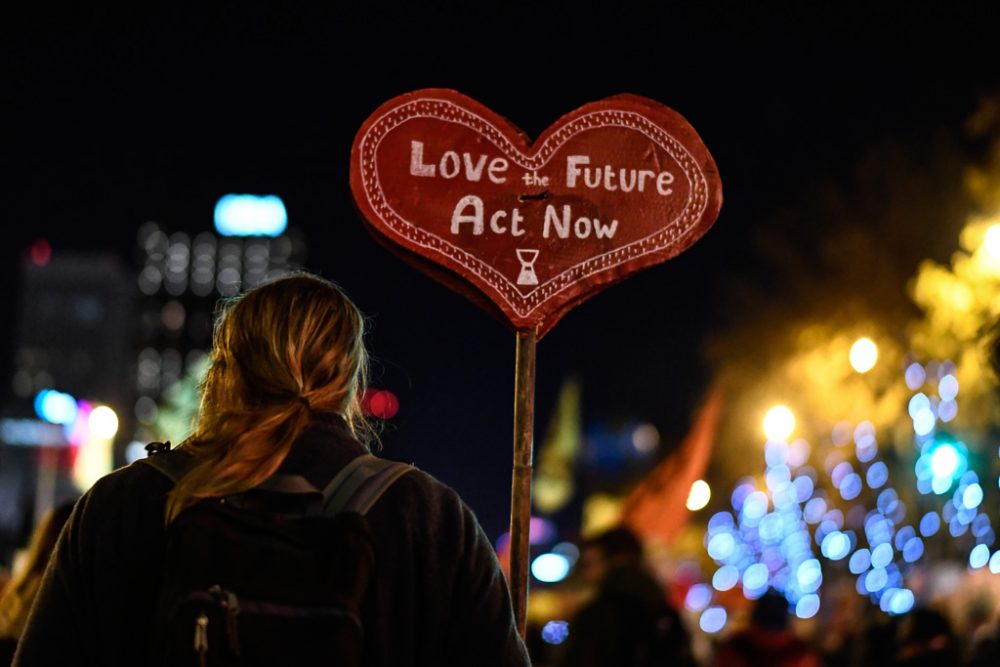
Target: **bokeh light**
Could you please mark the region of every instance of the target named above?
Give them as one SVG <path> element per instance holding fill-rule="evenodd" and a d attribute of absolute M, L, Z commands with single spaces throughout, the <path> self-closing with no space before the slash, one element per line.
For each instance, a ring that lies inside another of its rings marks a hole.
<path fill-rule="evenodd" d="M 961 455 L 956 445 L 948 441 L 942 441 L 930 452 L 930 468 L 932 473 L 935 478 L 945 478 L 952 479 L 959 470 L 961 459 Z"/>
<path fill-rule="evenodd" d="M 899 615 L 907 613 L 912 610 L 914 603 L 914 595 L 911 590 L 903 588 L 894 590 L 889 598 L 887 606 L 888 612 L 894 615 Z"/>
<path fill-rule="evenodd" d="M 764 434 L 769 440 L 783 442 L 787 440 L 794 430 L 795 426 L 795 418 L 793 412 L 786 406 L 780 404 L 769 409 L 766 414 L 763 421 Z"/>
<path fill-rule="evenodd" d="M 983 242 L 983 246 L 989 258 L 995 263 L 1000 263 L 1000 224 L 992 224 L 986 231 Z"/>
<path fill-rule="evenodd" d="M 710 587 L 704 584 L 694 584 L 688 591 L 685 597 L 685 609 L 696 612 L 704 610 L 710 603 L 712 599 L 712 591 Z"/>
<path fill-rule="evenodd" d="M 720 631 L 725 625 L 727 621 L 727 614 L 724 608 L 717 606 L 713 606 L 705 610 L 701 615 L 699 621 L 699 626 L 705 633 L 713 634 Z"/>
<path fill-rule="evenodd" d="M 904 562 L 913 563 L 920 559 L 924 553 L 924 544 L 920 537 L 913 537 L 906 542 L 902 550 Z"/>
<path fill-rule="evenodd" d="M 805 619 L 811 618 L 818 612 L 820 605 L 820 597 L 813 593 L 802 596 L 798 601 L 795 607 L 795 613 L 798 618 Z"/>
<path fill-rule="evenodd" d="M 866 571 L 870 564 L 870 552 L 866 547 L 853 552 L 849 561 L 849 569 L 852 574 L 860 574 Z"/>
<path fill-rule="evenodd" d="M 954 375 L 949 374 L 941 378 L 938 385 L 938 393 L 942 401 L 953 401 L 957 396 L 959 388 L 958 382 Z"/>
<path fill-rule="evenodd" d="M 117 415 L 113 409 L 106 405 L 102 405 L 94 408 L 88 417 L 88 425 L 90 430 L 93 435 L 99 438 L 110 439 L 116 435 L 119 425 L 119 420 Z"/>
<path fill-rule="evenodd" d="M 768 567 L 762 563 L 754 563 L 745 570 L 743 576 L 743 582 L 744 588 L 752 591 L 765 588 L 768 582 Z"/>
<path fill-rule="evenodd" d="M 984 567 L 990 561 L 990 554 L 988 546 L 983 544 L 979 544 L 972 549 L 969 556 L 969 566 L 974 569 L 978 569 Z"/>
<path fill-rule="evenodd" d="M 543 626 L 541 634 L 543 641 L 550 644 L 557 645 L 562 643 L 569 637 L 569 626 L 568 622 L 561 620 L 553 620 L 548 622 Z"/>
<path fill-rule="evenodd" d="M 564 556 L 571 564 L 575 564 L 579 558 L 580 554 L 579 549 L 576 545 L 570 542 L 561 542 L 552 547 L 551 552 L 558 555 Z"/>
<path fill-rule="evenodd" d="M 702 509 L 709 503 L 711 496 L 711 489 L 707 482 L 699 479 L 693 483 L 689 492 L 686 504 L 687 509 L 691 511 L 696 511 Z"/>
<path fill-rule="evenodd" d="M 712 579 L 712 584 L 715 589 L 721 591 L 726 591 L 731 589 L 739 582 L 739 570 L 732 565 L 724 565 L 717 570 Z"/>
<path fill-rule="evenodd" d="M 973 509 L 978 507 L 981 503 L 983 499 L 983 488 L 977 483 L 973 483 L 966 486 L 962 494 L 962 503 L 965 508 Z"/>
<path fill-rule="evenodd" d="M 280 197 L 273 195 L 261 196 L 245 194 L 229 194 L 220 198 L 216 204 L 214 212 L 215 229 L 223 236 L 263 236 L 278 237 L 285 231 L 288 221 L 287 211 Z"/>
<path fill-rule="evenodd" d="M 821 544 L 821 551 L 824 556 L 831 560 L 840 560 L 847 556 L 851 548 L 850 538 L 845 534 L 839 531 L 833 531 L 824 537 Z"/>
<path fill-rule="evenodd" d="M 909 365 L 905 372 L 905 380 L 907 387 L 911 390 L 915 391 L 921 388 L 924 384 L 926 380 L 926 374 L 924 368 L 920 363 L 914 362 Z"/>
<path fill-rule="evenodd" d="M 40 418 L 51 423 L 69 425 L 76 420 L 78 409 L 76 399 L 69 394 L 50 389 L 44 389 L 36 395 L 34 402 L 35 411 Z"/>
<path fill-rule="evenodd" d="M 852 368 L 859 373 L 866 373 L 874 367 L 878 358 L 878 349 L 876 344 L 870 338 L 862 337 L 854 342 L 850 350 L 849 357 Z"/>
<path fill-rule="evenodd" d="M 534 577 L 541 582 L 550 583 L 558 582 L 564 579 L 568 575 L 571 565 L 569 559 L 560 554 L 552 553 L 547 553 L 541 555 L 534 559 L 531 566 L 531 571 Z"/>

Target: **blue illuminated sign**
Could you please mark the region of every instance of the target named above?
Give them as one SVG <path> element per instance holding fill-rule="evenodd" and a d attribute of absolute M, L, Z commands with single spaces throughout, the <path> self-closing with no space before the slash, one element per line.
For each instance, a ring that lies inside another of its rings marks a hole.
<path fill-rule="evenodd" d="M 280 197 L 273 195 L 260 196 L 245 194 L 228 194 L 219 199 L 215 207 L 214 216 L 215 228 L 222 236 L 263 236 L 276 237 L 281 235 L 287 227 L 288 218 L 284 204 Z"/>

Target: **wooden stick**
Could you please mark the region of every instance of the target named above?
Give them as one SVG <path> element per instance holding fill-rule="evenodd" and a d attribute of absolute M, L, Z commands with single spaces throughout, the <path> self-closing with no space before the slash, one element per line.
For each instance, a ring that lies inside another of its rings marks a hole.
<path fill-rule="evenodd" d="M 526 613 L 528 591 L 529 551 L 529 531 L 531 511 L 531 493 L 533 450 L 533 430 L 536 346 L 537 340 L 535 331 L 519 332 L 517 337 L 515 372 L 514 429 L 514 446 L 510 535 L 510 588 L 517 627 L 522 638 L 526 638 Z"/>

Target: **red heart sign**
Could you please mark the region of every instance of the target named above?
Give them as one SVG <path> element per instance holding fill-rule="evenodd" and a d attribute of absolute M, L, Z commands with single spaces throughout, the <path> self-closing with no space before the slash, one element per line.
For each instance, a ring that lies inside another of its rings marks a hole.
<path fill-rule="evenodd" d="M 716 219 L 723 199 L 715 162 L 693 128 L 678 114 L 660 103 L 633 95 L 620 95 L 582 106 L 548 128 L 533 145 L 519 129 L 477 102 L 452 90 L 428 89 L 399 96 L 382 105 L 363 123 L 352 148 L 351 183 L 355 201 L 378 238 L 423 270 L 501 316 L 519 331 L 535 330 L 540 337 L 571 308 L 602 289 L 635 272 L 679 254 L 702 236 Z"/>

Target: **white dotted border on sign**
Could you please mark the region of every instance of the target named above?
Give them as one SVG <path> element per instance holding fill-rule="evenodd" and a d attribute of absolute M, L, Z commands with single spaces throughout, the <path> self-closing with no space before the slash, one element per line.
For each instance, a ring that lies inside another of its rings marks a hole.
<path fill-rule="evenodd" d="M 415 245 L 438 252 L 468 270 L 496 291 L 519 317 L 526 317 L 552 298 L 579 281 L 639 257 L 657 252 L 674 244 L 697 224 L 708 204 L 708 188 L 706 179 L 697 163 L 684 146 L 647 118 L 636 112 L 616 110 L 590 112 L 575 119 L 547 138 L 533 156 L 525 155 L 496 127 L 485 119 L 450 101 L 424 98 L 406 103 L 382 115 L 369 128 L 360 141 L 360 161 L 363 189 L 369 205 L 389 228 Z M 382 140 L 391 130 L 414 118 L 431 118 L 464 125 L 486 137 L 512 161 L 526 170 L 540 170 L 564 143 L 577 134 L 590 129 L 606 127 L 624 127 L 642 133 L 666 152 L 679 164 L 689 184 L 689 196 L 681 215 L 656 232 L 622 247 L 583 261 L 565 270 L 524 294 L 504 275 L 467 251 L 436 235 L 418 227 L 401 216 L 389 205 L 379 181 L 375 163 L 375 155 Z"/>

